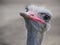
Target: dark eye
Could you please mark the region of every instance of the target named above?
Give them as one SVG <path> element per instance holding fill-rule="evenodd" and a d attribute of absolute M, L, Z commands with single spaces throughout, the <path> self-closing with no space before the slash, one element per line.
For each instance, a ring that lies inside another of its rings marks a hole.
<path fill-rule="evenodd" d="M 50 20 L 51 18 L 51 16 L 47 15 L 46 14 L 43 18 L 45 19 L 43 20 Z"/>
<path fill-rule="evenodd" d="M 26 12 L 28 12 L 28 8 L 26 6 L 25 10 L 26 8 Z"/>

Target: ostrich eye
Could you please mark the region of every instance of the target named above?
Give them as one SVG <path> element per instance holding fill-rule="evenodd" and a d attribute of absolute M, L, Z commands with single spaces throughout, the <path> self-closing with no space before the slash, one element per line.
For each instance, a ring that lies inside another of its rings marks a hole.
<path fill-rule="evenodd" d="M 49 21 L 51 18 L 51 16 L 44 13 L 39 13 L 40 17 L 43 17 L 41 18 L 47 22 L 49 22 Z"/>
<path fill-rule="evenodd" d="M 52 18 L 50 16 L 46 15 L 44 17 L 45 20 L 50 20 Z"/>
<path fill-rule="evenodd" d="M 51 18 L 51 16 L 47 15 L 46 15 L 42 18 L 47 22 L 49 22 Z"/>
<path fill-rule="evenodd" d="M 24 8 L 26 9 L 26 12 L 28 12 L 28 8 Z"/>

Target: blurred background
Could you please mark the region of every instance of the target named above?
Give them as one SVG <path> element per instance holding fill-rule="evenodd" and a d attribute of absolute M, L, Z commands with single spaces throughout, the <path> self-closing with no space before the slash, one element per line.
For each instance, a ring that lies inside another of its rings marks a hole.
<path fill-rule="evenodd" d="M 0 45 L 26 45 L 26 35 L 27 37 L 26 33 L 27 29 L 26 31 L 24 20 L 20 15 L 19 17 L 19 13 L 22 11 L 24 11 L 25 6 L 29 4 L 34 4 L 39 6 L 43 6 L 41 5 L 45 6 L 52 11 L 53 15 L 51 22 L 51 26 L 52 24 L 50 31 L 46 32 L 46 34 L 42 43 L 42 45 L 60 45 L 60 23 L 59 25 L 60 21 L 60 0 L 0 0 Z"/>

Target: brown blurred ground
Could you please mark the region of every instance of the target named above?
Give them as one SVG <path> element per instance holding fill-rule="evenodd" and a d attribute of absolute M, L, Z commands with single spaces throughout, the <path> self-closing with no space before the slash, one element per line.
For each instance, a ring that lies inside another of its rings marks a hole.
<path fill-rule="evenodd" d="M 59 25 L 60 21 L 60 0 L 45 0 L 47 1 L 41 0 L 43 1 L 39 0 L 34 1 L 36 0 L 28 0 L 30 1 L 26 0 L 1 0 L 0 3 L 0 45 L 26 45 L 26 29 L 24 25 L 25 25 L 24 22 L 23 18 L 20 16 L 19 15 L 20 12 L 23 11 L 24 11 L 24 6 L 26 6 L 28 4 L 32 3 L 40 6 L 43 5 L 50 9 L 51 9 L 51 10 L 53 14 L 51 25 L 52 25 L 50 31 L 47 32 L 44 38 L 42 45 L 60 45 L 60 23 Z"/>

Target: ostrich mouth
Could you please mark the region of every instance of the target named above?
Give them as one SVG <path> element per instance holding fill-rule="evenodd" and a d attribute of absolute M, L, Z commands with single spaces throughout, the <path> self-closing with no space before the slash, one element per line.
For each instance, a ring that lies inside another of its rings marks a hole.
<path fill-rule="evenodd" d="M 37 22 L 44 23 L 45 23 L 45 21 L 37 16 L 35 13 L 35 12 L 30 11 L 26 13 L 28 14 L 26 15 L 30 15 L 28 16 L 33 20 Z"/>

